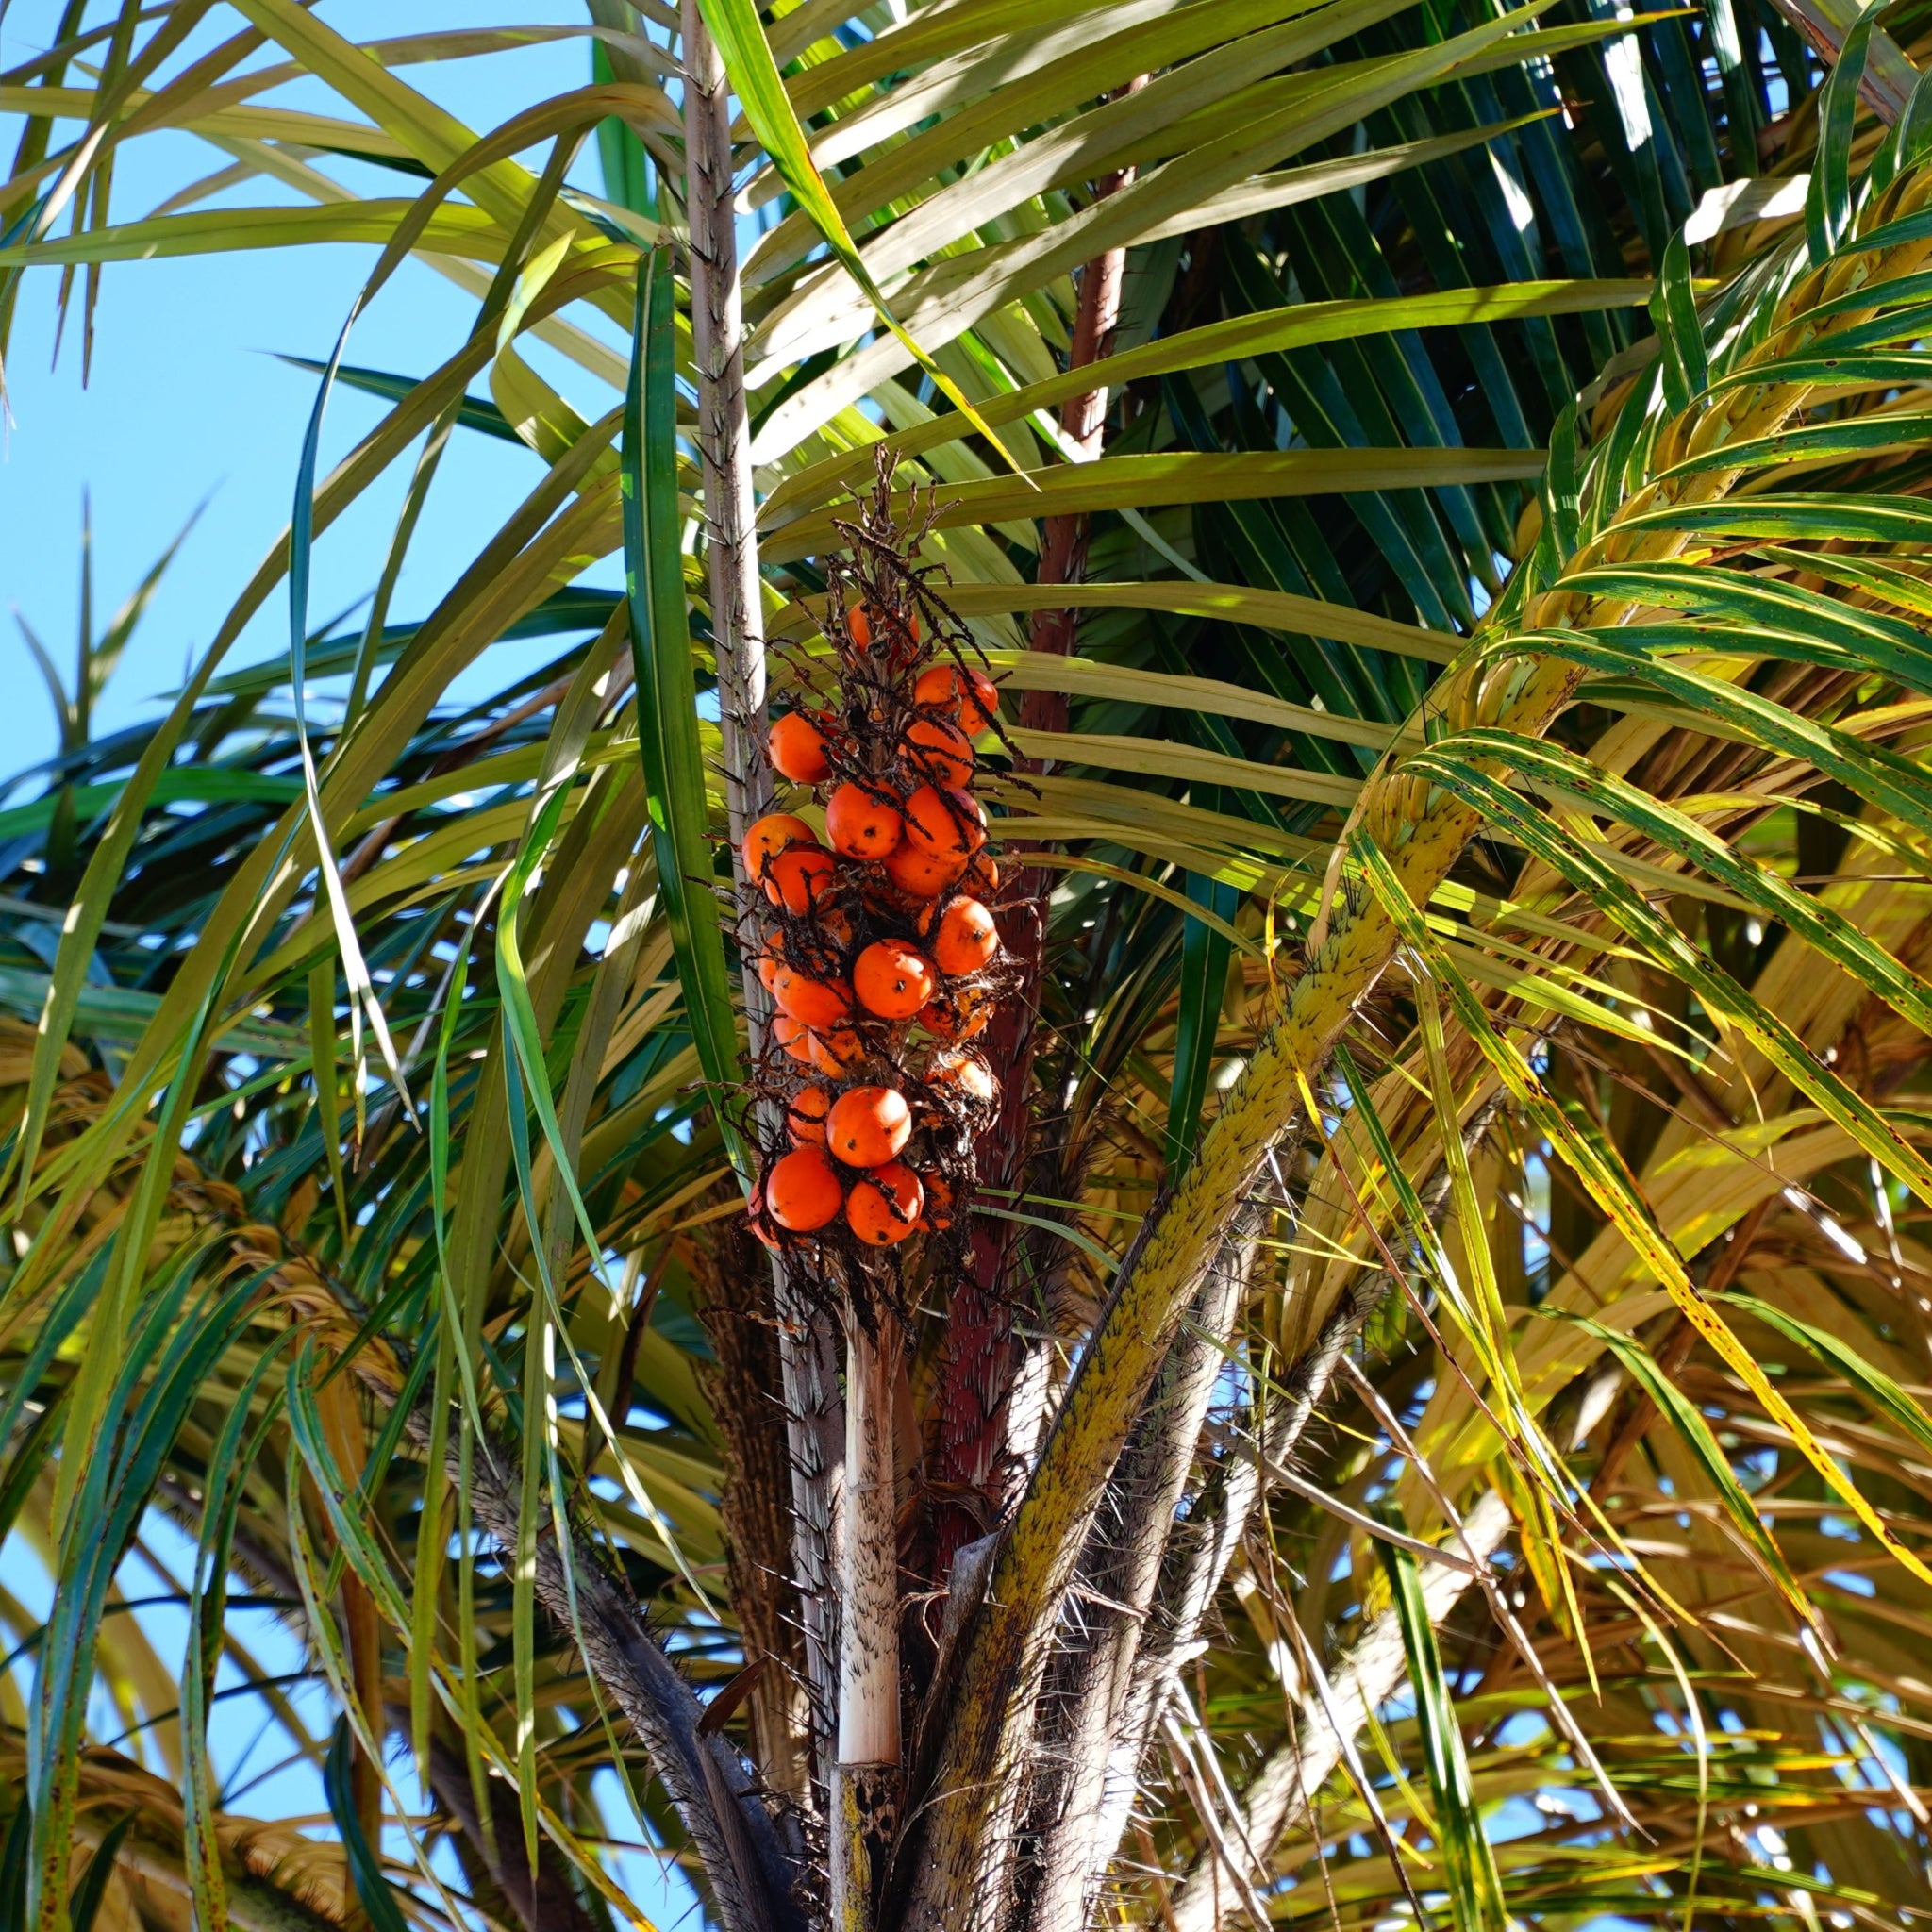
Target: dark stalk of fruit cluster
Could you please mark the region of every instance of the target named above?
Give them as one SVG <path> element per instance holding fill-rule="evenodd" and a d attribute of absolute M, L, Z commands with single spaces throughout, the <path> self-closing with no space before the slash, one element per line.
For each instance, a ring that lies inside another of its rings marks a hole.
<path fill-rule="evenodd" d="M 898 1549 L 892 1412 L 913 1291 L 942 1299 L 959 1266 L 958 1223 L 976 1182 L 975 1143 L 998 1095 L 993 1073 L 974 1044 L 1012 986 L 993 908 L 1000 879 L 975 783 L 982 766 L 974 742 L 998 732 L 998 695 L 971 637 L 931 587 L 936 568 L 916 562 L 930 518 L 908 528 L 893 520 L 887 466 L 846 535 L 853 561 L 832 563 L 824 628 L 831 658 L 793 665 L 803 695 L 771 726 L 767 758 L 780 780 L 809 791 L 824 811 L 823 836 L 803 815 L 804 796 L 749 826 L 742 844 L 758 971 L 777 1008 L 750 1097 L 779 1103 L 760 1114 L 784 1122 L 784 1141 L 764 1145 L 748 1211 L 758 1238 L 787 1255 L 789 1274 L 840 1314 L 845 1333 L 846 1461 L 842 1513 L 837 1761 L 828 1775 L 833 1924 L 864 1928 L 896 1825 L 901 1776 Z"/>

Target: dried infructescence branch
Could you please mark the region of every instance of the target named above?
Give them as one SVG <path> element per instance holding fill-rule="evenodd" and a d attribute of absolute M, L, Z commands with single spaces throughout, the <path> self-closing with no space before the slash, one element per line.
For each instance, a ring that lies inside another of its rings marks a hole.
<path fill-rule="evenodd" d="M 833 564 L 824 626 L 832 660 L 799 669 L 812 693 L 772 725 L 767 755 L 779 778 L 809 790 L 823 808 L 824 836 L 795 809 L 770 813 L 746 829 L 743 855 L 758 971 L 777 1010 L 749 1089 L 766 1130 L 748 1212 L 758 1238 L 785 1254 L 788 1275 L 841 1316 L 846 1332 L 846 1440 L 837 1762 L 829 1770 L 835 1923 L 847 1924 L 840 1901 L 864 1906 L 896 1818 L 901 1775 L 898 1559 L 891 1416 L 911 1290 L 958 1271 L 958 1220 L 977 1180 L 975 1143 L 998 1095 L 995 1075 L 974 1044 L 1012 986 L 993 907 L 1000 878 L 974 784 L 982 761 L 974 742 L 996 741 L 998 695 L 969 634 L 932 589 L 935 568 L 916 562 L 926 524 L 894 521 L 887 469 L 847 534 L 853 562 Z"/>

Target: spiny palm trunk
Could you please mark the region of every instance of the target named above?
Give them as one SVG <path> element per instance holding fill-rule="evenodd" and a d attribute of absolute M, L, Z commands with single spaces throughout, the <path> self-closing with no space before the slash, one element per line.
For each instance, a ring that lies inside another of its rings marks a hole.
<path fill-rule="evenodd" d="M 1083 1565 L 1091 1599 L 1087 1646 L 1067 1659 L 1064 1723 L 1044 1755 L 1059 1774 L 1043 1779 L 1038 1867 L 1027 1922 L 1033 1932 L 1079 1932 L 1089 1923 L 1104 1857 L 1095 1857 L 1123 1781 L 1133 1790 L 1137 1764 L 1123 1765 L 1121 1746 L 1129 1730 L 1171 1526 L 1182 1502 L 1217 1378 L 1224 1368 L 1256 1252 L 1252 1243 L 1237 1241 L 1206 1285 L 1194 1310 L 1189 1335 L 1174 1348 L 1123 1464 L 1112 1506 L 1117 1530 Z"/>
<path fill-rule="evenodd" d="M 770 808 L 773 783 L 762 752 L 766 714 L 766 658 L 745 386 L 741 284 L 734 217 L 728 91 L 724 64 L 695 0 L 683 0 L 680 19 L 685 69 L 686 204 L 691 241 L 691 315 L 707 529 L 707 559 L 724 750 L 727 819 L 737 887 L 745 885 L 740 851 L 746 825 Z M 791 1474 L 792 1572 L 803 1621 L 808 1711 L 804 1729 L 822 1768 L 828 1760 L 838 1650 L 832 1521 L 843 1456 L 833 1324 L 788 1279 L 782 1257 L 771 1259 Z M 774 1787 L 801 1801 L 808 1799 L 808 1768 L 787 1724 L 778 1755 L 762 1769 Z M 769 1012 L 767 995 L 747 955 L 743 972 L 748 1043 L 754 1061 L 762 1053 Z"/>
<path fill-rule="evenodd" d="M 735 847 L 748 824 L 770 807 L 771 778 L 760 752 L 766 708 L 766 664 L 744 373 L 741 291 L 733 212 L 728 96 L 724 65 L 694 0 L 684 0 L 681 18 L 686 75 L 684 102 L 693 355 L 698 393 L 710 617 L 714 636 L 728 828 Z"/>

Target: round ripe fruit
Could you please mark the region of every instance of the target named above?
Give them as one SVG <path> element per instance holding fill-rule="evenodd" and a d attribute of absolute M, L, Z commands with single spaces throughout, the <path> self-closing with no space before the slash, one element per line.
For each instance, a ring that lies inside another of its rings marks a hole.
<path fill-rule="evenodd" d="M 771 991 L 781 1011 L 809 1026 L 821 1029 L 837 1026 L 851 1016 L 852 990 L 843 981 L 819 981 L 787 965 L 778 969 Z"/>
<path fill-rule="evenodd" d="M 828 801 L 826 810 L 827 833 L 834 849 L 849 858 L 864 860 L 883 859 L 901 843 L 902 825 L 900 813 L 855 783 L 841 784 Z"/>
<path fill-rule="evenodd" d="M 765 1193 L 772 1220 L 792 1232 L 811 1232 L 825 1225 L 837 1216 L 843 1201 L 843 1190 L 836 1171 L 821 1148 L 810 1146 L 798 1148 L 774 1162 L 765 1177 Z"/>
<path fill-rule="evenodd" d="M 865 1243 L 881 1247 L 895 1244 L 914 1232 L 924 1206 L 924 1190 L 918 1175 L 901 1162 L 894 1161 L 874 1170 L 854 1186 L 846 1203 L 846 1219 L 853 1232 Z"/>
<path fill-rule="evenodd" d="M 794 1144 L 824 1143 L 825 1139 L 825 1119 L 833 1104 L 831 1091 L 824 1086 L 814 1083 L 806 1086 L 787 1104 L 786 1122 L 788 1132 Z"/>
<path fill-rule="evenodd" d="M 833 856 L 816 844 L 807 848 L 793 846 L 770 861 L 765 887 L 769 899 L 796 917 L 808 914 L 834 877 Z"/>
<path fill-rule="evenodd" d="M 891 856 L 884 864 L 887 878 L 867 894 L 866 903 L 875 919 L 891 924 L 902 922 L 911 924 L 918 939 L 925 939 L 932 932 L 938 917 L 938 908 L 933 899 L 920 894 L 908 893 L 892 882 L 893 872 L 909 857 L 914 860 L 914 875 L 923 877 L 924 859 L 902 852 Z"/>
<path fill-rule="evenodd" d="M 914 703 L 926 708 L 942 709 L 957 719 L 967 737 L 975 737 L 987 729 L 998 705 L 998 689 L 981 673 L 970 672 L 963 689 L 958 667 L 942 664 L 927 669 L 915 683 Z"/>
<path fill-rule="evenodd" d="M 745 833 L 741 852 L 746 874 L 753 881 L 767 881 L 767 865 L 787 850 L 795 847 L 814 847 L 819 843 L 810 826 L 802 820 L 791 814 L 774 813 L 760 818 Z M 767 882 L 767 892 L 775 899 Z"/>
<path fill-rule="evenodd" d="M 757 962 L 758 975 L 767 992 L 773 992 L 778 974 L 784 969 L 782 959 L 774 952 L 769 950 L 759 955 Z"/>
<path fill-rule="evenodd" d="M 998 954 L 1000 940 L 997 925 L 991 911 L 978 900 L 963 896 L 953 900 L 941 919 L 932 948 L 933 959 L 941 972 L 951 976 L 963 976 L 981 971 Z"/>
<path fill-rule="evenodd" d="M 999 868 L 990 854 L 983 850 L 974 856 L 965 874 L 965 883 L 984 899 L 990 897 L 997 891 L 1000 881 Z"/>
<path fill-rule="evenodd" d="M 881 941 L 868 946 L 858 958 L 853 971 L 853 986 L 861 1006 L 877 1016 L 893 1021 L 911 1019 L 930 999 L 938 982 L 932 964 L 922 953 L 899 941 Z"/>
<path fill-rule="evenodd" d="M 886 858 L 885 870 L 890 881 L 911 900 L 930 901 L 955 882 L 964 868 L 963 860 L 956 854 L 930 854 L 913 847 L 908 841 Z"/>
<path fill-rule="evenodd" d="M 808 1036 L 808 1056 L 813 1068 L 827 1078 L 838 1078 L 863 1058 L 863 1046 L 857 1034 L 847 1027 L 824 1032 L 813 1031 Z"/>
<path fill-rule="evenodd" d="M 922 787 L 906 799 L 903 815 L 906 842 L 921 852 L 958 858 L 960 869 L 986 841 L 986 823 L 984 810 L 971 794 L 958 789 L 942 791 L 929 785 Z"/>
<path fill-rule="evenodd" d="M 915 1224 L 918 1230 L 924 1232 L 942 1231 L 952 1224 L 954 1191 L 950 1184 L 937 1174 L 921 1177 L 924 1194 L 922 1213 Z"/>
<path fill-rule="evenodd" d="M 901 749 L 902 762 L 921 777 L 940 785 L 961 787 L 971 781 L 974 768 L 971 742 L 959 727 L 941 718 L 918 718 L 906 731 Z"/>
<path fill-rule="evenodd" d="M 803 1063 L 809 1063 L 811 1036 L 805 1023 L 782 1012 L 774 1016 L 772 1024 L 772 1037 L 789 1056 Z"/>
<path fill-rule="evenodd" d="M 962 702 L 960 711 L 961 727 L 971 737 L 975 737 L 991 728 L 999 709 L 999 691 L 991 679 L 979 672 L 968 671 L 969 694 Z"/>
<path fill-rule="evenodd" d="M 802 784 L 814 785 L 824 781 L 831 773 L 824 735 L 808 717 L 794 711 L 778 719 L 769 730 L 767 747 L 769 762 L 783 775 Z"/>
<path fill-rule="evenodd" d="M 878 1168 L 897 1158 L 911 1132 L 911 1114 L 904 1095 L 892 1088 L 862 1085 L 846 1091 L 833 1104 L 826 1121 L 826 1146 L 834 1157 L 848 1166 L 866 1169 Z"/>
<path fill-rule="evenodd" d="M 941 1001 L 928 1005 L 918 1015 L 919 1024 L 937 1037 L 959 1042 L 974 1038 L 985 1029 L 991 1015 L 990 1001 L 983 988 L 967 987 L 958 990 Z"/>
<path fill-rule="evenodd" d="M 990 1068 L 978 1055 L 968 1051 L 954 1049 L 936 1054 L 929 1064 L 926 1076 L 930 1082 L 954 1087 L 964 1101 L 977 1108 L 990 1104 L 995 1096 L 996 1087 Z"/>
<path fill-rule="evenodd" d="M 948 664 L 936 664 L 921 674 L 914 686 L 913 702 L 919 707 L 929 709 L 942 709 L 957 717 L 961 696 L 957 670 Z"/>
<path fill-rule="evenodd" d="M 848 629 L 854 642 L 861 649 L 872 648 L 874 619 L 870 608 L 862 605 L 852 608 L 847 613 Z M 909 615 L 908 627 L 911 638 L 916 642 L 920 633 L 920 622 L 916 611 Z"/>

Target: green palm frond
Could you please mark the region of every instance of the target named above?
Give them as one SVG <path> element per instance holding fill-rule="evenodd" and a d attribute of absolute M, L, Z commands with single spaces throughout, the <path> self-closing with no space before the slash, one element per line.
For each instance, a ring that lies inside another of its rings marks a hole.
<path fill-rule="evenodd" d="M 1007 907 L 1041 906 L 1029 1034 L 997 1066 L 1026 1153 L 920 1288 L 902 1398 L 901 1558 L 918 1790 L 873 1925 L 1382 1924 L 1415 1910 L 1457 1924 L 1894 1923 L 1928 1910 L 1926 1326 L 1927 689 L 1923 108 L 1887 127 L 1932 39 L 1909 6 L 1827 63 L 1759 0 L 1665 9 L 1280 1 L 758 10 L 706 1 L 747 114 L 726 136 L 742 208 L 745 424 L 773 700 L 823 682 L 828 563 L 887 451 L 902 506 L 934 493 L 925 554 L 1006 690 L 1005 743 L 983 785 L 1006 830 Z M 744 1233 L 734 1080 L 748 1024 L 728 859 L 747 620 L 717 603 L 719 376 L 693 333 L 692 155 L 678 65 L 700 9 L 593 4 L 586 86 L 477 134 L 415 85 L 422 63 L 510 54 L 539 29 L 463 28 L 360 45 L 291 0 L 82 16 L 0 79 L 22 136 L 0 201 L 0 328 L 27 292 L 173 258 L 344 241 L 425 264 L 475 299 L 475 326 L 424 375 L 341 366 L 380 412 L 209 630 L 215 641 L 160 722 L 97 737 L 88 709 L 155 581 L 150 575 L 61 696 L 60 755 L 0 798 L 0 1126 L 10 1243 L 0 1257 L 0 1524 L 56 1583 L 44 1620 L 0 1573 L 0 1636 L 35 1662 L 0 1679 L 0 1915 L 43 1925 L 644 1924 L 626 1843 L 660 1852 L 721 1926 L 817 1924 L 830 1544 L 822 1466 L 841 1454 L 838 1344 Z M 466 433 L 519 444 L 527 491 L 426 609 L 396 602 L 421 500 Z M 237 668 L 234 643 L 401 460 L 417 481 L 367 573 L 375 615 L 296 627 L 291 658 Z M 315 1790 L 313 1820 L 248 1817 L 220 1740 L 242 1706 Z M 159 133 L 212 150 L 205 181 L 145 212 L 108 194 L 121 146 Z M 167 1656 L 129 1605 L 186 1533 L 190 1654 Z M 289 1684 L 252 1652 L 234 1605 L 272 1605 L 303 1659 Z M 1114 253 L 1120 313 L 1072 366 L 1085 293 Z M 541 641 L 538 668 L 491 684 L 477 665 L 503 640 Z M 1091 447 L 1061 412 L 1106 393 Z M 582 581 L 621 557 L 628 595 Z"/>

